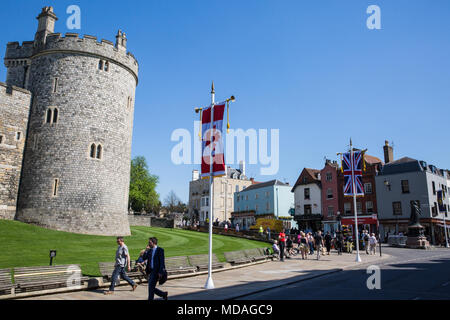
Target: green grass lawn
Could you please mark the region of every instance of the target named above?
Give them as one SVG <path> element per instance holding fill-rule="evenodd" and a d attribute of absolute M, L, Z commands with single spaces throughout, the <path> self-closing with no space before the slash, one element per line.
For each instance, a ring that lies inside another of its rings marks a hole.
<path fill-rule="evenodd" d="M 51 230 L 15 221 L 0 220 L 0 239 L 2 246 L 0 257 L 0 268 L 6 268 L 30 266 L 44 266 L 49 264 L 49 250 L 53 249 L 57 250 L 56 264 L 80 264 L 84 275 L 99 276 L 98 262 L 114 261 L 117 246 L 116 237 L 84 235 Z M 154 228 L 138 226 L 131 227 L 132 235 L 124 238 L 130 251 L 131 259 L 135 260 L 139 255 L 140 250 L 145 249 L 150 236 L 158 237 L 158 245 L 165 249 L 165 257 L 187 255 L 204 254 L 208 253 L 208 233 L 203 233 L 176 229 Z M 259 247 L 268 247 L 267 243 L 232 237 L 213 235 L 213 251 L 221 261 L 225 261 L 223 252 Z"/>

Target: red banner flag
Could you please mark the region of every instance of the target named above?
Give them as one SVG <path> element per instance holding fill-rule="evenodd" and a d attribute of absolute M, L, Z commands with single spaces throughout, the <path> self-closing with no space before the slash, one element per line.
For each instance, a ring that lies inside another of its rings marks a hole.
<path fill-rule="evenodd" d="M 202 111 L 202 130 L 203 134 L 202 141 L 202 151 L 201 178 L 207 178 L 211 175 L 210 171 L 211 156 L 212 154 L 212 176 L 222 176 L 226 174 L 224 157 L 223 134 L 223 120 L 226 103 L 225 102 L 214 105 L 214 110 L 212 128 L 211 130 L 211 106 Z M 212 137 L 212 145 L 211 142 L 211 135 Z"/>

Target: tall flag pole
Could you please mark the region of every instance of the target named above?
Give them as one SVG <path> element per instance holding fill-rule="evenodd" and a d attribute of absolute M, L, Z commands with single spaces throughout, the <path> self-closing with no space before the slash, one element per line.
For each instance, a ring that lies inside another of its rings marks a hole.
<path fill-rule="evenodd" d="M 223 142 L 223 127 L 225 107 L 229 108 L 229 101 L 234 102 L 236 97 L 232 96 L 221 103 L 215 103 L 215 95 L 214 82 L 212 82 L 211 91 L 211 105 L 205 108 L 195 108 L 196 113 L 200 112 L 201 128 L 199 132 L 202 142 L 202 146 L 201 179 L 209 179 L 209 213 L 207 217 L 209 229 L 209 248 L 208 271 L 208 278 L 205 285 L 205 289 L 213 289 L 214 285 L 212 277 L 212 238 L 213 230 L 212 225 L 214 218 L 214 177 L 218 177 L 226 175 L 226 169 Z M 227 109 L 227 130 L 229 127 L 229 118 Z"/>
<path fill-rule="evenodd" d="M 351 173 L 352 189 L 353 197 L 354 210 L 355 226 L 356 248 L 357 249 L 356 258 L 356 262 L 361 262 L 361 259 L 359 251 L 359 237 L 357 211 L 357 207 L 356 196 L 357 192 L 356 188 L 355 167 L 356 162 L 354 156 L 355 158 L 355 154 L 353 151 L 352 141 L 350 137 L 350 151 Z"/>
<path fill-rule="evenodd" d="M 214 285 L 212 277 L 212 236 L 213 206 L 213 202 L 214 200 L 213 193 L 213 139 L 214 135 L 212 129 L 213 131 L 214 117 L 214 111 L 215 95 L 214 82 L 212 82 L 211 93 L 211 117 L 210 115 L 211 120 L 210 125 L 210 173 L 209 180 L 210 186 L 209 190 L 210 196 L 210 203 L 209 226 L 209 251 L 208 274 L 208 278 L 205 285 L 205 289 L 214 289 Z"/>

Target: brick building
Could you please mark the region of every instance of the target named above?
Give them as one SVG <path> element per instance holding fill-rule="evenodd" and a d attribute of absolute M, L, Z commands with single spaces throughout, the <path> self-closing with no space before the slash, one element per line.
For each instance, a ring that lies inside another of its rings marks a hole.
<path fill-rule="evenodd" d="M 327 159 L 325 162 L 324 168 L 320 171 L 320 177 L 322 193 L 321 194 L 321 203 L 323 220 L 322 221 L 323 225 L 323 229 L 325 233 L 328 231 L 332 233 L 338 230 L 339 227 L 338 214 L 342 200 L 342 192 L 339 192 L 338 177 L 339 171 L 340 169 L 337 161 L 331 161 Z"/>
<path fill-rule="evenodd" d="M 376 232 L 378 222 L 377 217 L 378 207 L 377 209 L 376 189 L 375 178 L 380 170 L 383 163 L 379 158 L 365 154 L 364 159 L 366 165 L 366 169 L 362 175 L 362 182 L 364 186 L 364 196 L 357 197 L 357 203 L 358 225 L 359 229 L 361 230 L 365 229 L 371 232 Z M 343 193 L 344 179 L 343 173 L 339 169 L 338 174 L 338 189 L 342 200 L 339 204 L 339 209 L 341 216 L 341 225 L 354 225 L 354 212 L 353 197 L 344 197 Z"/>

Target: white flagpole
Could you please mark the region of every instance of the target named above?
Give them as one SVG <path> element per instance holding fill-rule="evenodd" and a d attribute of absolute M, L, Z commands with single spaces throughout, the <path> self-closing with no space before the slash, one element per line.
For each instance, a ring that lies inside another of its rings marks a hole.
<path fill-rule="evenodd" d="M 358 227 L 357 212 L 356 191 L 355 187 L 356 187 L 354 172 L 354 157 L 352 144 L 352 140 L 350 138 L 350 150 L 351 156 L 350 158 L 352 174 L 352 180 L 353 198 L 354 208 L 355 226 L 356 246 L 357 251 L 356 256 L 356 262 L 361 262 L 361 260 L 359 250 L 359 236 Z"/>
<path fill-rule="evenodd" d="M 209 176 L 210 182 L 210 186 L 209 190 L 210 194 L 210 203 L 209 226 L 209 253 L 208 274 L 208 278 L 205 285 L 205 289 L 214 289 L 214 285 L 212 277 L 212 236 L 213 206 L 213 158 L 212 154 L 213 150 L 213 137 L 214 109 L 215 97 L 214 82 L 212 82 L 211 95 L 211 111 L 210 134 L 210 178 Z"/>

